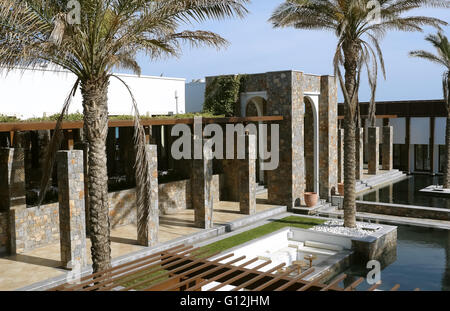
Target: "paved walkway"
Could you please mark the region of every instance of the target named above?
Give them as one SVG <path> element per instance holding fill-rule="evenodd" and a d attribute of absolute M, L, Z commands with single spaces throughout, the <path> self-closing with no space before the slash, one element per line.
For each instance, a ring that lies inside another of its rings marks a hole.
<path fill-rule="evenodd" d="M 60 243 L 56 243 L 13 256 L 0 258 L 0 290 L 13 290 L 19 288 L 63 274 L 67 271 L 60 268 Z M 162 243 L 187 235 L 201 231 L 202 230 L 194 226 L 194 210 L 185 210 L 175 215 L 165 216 L 160 216 L 159 242 Z M 128 225 L 111 230 L 111 240 L 112 258 L 116 258 L 145 248 L 136 244 L 137 230 L 135 225 Z M 236 220 L 246 216 L 239 213 L 239 202 L 220 202 L 214 206 L 214 222 L 217 225 Z M 258 195 L 257 212 L 265 211 L 275 206 L 264 204 L 268 194 Z M 89 263 L 92 263 L 89 255 L 91 244 L 89 239 L 87 239 L 87 250 Z"/>

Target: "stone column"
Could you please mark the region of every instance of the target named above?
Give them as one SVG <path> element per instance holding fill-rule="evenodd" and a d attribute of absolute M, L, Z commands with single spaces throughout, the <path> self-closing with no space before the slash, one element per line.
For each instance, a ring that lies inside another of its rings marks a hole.
<path fill-rule="evenodd" d="M 83 151 L 79 150 L 74 150 L 70 151 L 59 151 L 57 155 L 59 202 L 60 242 L 61 250 L 61 260 L 63 268 L 72 269 L 79 269 L 83 267 L 87 264 L 86 247 L 86 230 L 84 192 L 84 180 Z"/>
<path fill-rule="evenodd" d="M 318 148 L 319 158 L 319 198 L 328 200 L 331 196 L 332 192 L 337 192 L 338 176 L 338 118 L 337 108 L 338 110 L 337 86 L 335 77 L 329 76 L 320 76 L 319 118 L 318 126 L 319 132 L 319 144 Z"/>
<path fill-rule="evenodd" d="M 256 213 L 256 135 L 245 135 L 245 159 L 239 160 L 240 188 L 240 212 L 247 215 L 251 215 Z"/>
<path fill-rule="evenodd" d="M 0 148 L 0 212 L 8 212 L 12 209 L 26 209 L 25 184 L 24 149 L 18 148 L 14 149 L 12 148 Z"/>
<path fill-rule="evenodd" d="M 338 181 L 339 183 L 343 183 L 344 181 L 344 129 L 339 129 L 338 146 Z"/>
<path fill-rule="evenodd" d="M 147 156 L 149 160 L 148 173 L 150 177 L 150 187 L 149 191 L 150 201 L 146 205 L 144 209 L 137 208 L 137 238 L 138 244 L 147 247 L 156 245 L 158 243 L 159 223 L 158 191 L 158 172 L 157 168 L 158 164 L 157 151 L 157 145 L 147 145 L 146 148 Z"/>
<path fill-rule="evenodd" d="M 305 180 L 304 137 L 304 113 L 305 109 L 303 91 L 303 73 L 290 71 L 283 72 L 271 72 L 266 74 L 266 85 L 268 100 L 267 105 L 268 111 L 268 115 L 282 115 L 285 119 L 279 123 L 279 164 L 276 170 L 267 170 L 268 182 L 268 201 L 272 204 L 287 206 L 288 210 L 296 206 L 304 205 Z M 268 146 L 275 137 L 271 130 Z"/>
<path fill-rule="evenodd" d="M 393 168 L 393 127 L 391 126 L 387 126 L 383 127 L 383 134 L 382 155 L 383 153 L 382 160 L 382 169 L 385 170 L 392 170 Z"/>
<path fill-rule="evenodd" d="M 368 173 L 372 175 L 374 175 L 378 174 L 379 168 L 379 128 L 377 127 L 369 127 L 368 130 Z"/>
<path fill-rule="evenodd" d="M 356 139 L 355 145 L 356 153 L 355 151 L 356 161 L 355 160 L 356 167 L 355 174 L 356 180 L 362 180 L 363 176 L 364 152 L 364 128 L 357 128 L 356 131 L 355 139 Z"/>
<path fill-rule="evenodd" d="M 212 217 L 213 213 L 213 201 L 211 195 L 212 169 L 212 151 L 208 142 L 204 140 L 203 159 L 192 159 L 191 184 L 191 188 L 192 206 L 194 210 L 194 218 L 195 226 L 206 229 L 213 228 L 213 221 Z M 194 146 L 197 140 L 201 140 L 201 138 L 194 137 Z"/>

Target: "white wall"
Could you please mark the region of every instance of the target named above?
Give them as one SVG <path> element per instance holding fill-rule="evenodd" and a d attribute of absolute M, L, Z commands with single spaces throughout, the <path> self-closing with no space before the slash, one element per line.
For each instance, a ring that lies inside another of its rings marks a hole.
<path fill-rule="evenodd" d="M 0 114 L 15 115 L 21 118 L 40 117 L 44 114 L 48 115 L 59 113 L 64 102 L 76 79 L 74 75 L 65 71 L 47 70 L 16 70 L 0 75 L 0 93 L 1 97 Z M 130 75 L 118 74 L 130 87 L 136 99 L 141 114 L 167 114 L 171 112 L 176 113 L 176 94 L 178 97 L 178 113 L 185 113 L 185 79 L 157 77 L 143 76 L 139 77 Z M 109 113 L 113 115 L 124 114 L 131 114 L 132 108 L 131 100 L 128 92 L 124 85 L 117 79 L 111 77 L 108 96 Z M 81 98 L 79 89 L 68 112 L 82 112 Z"/>
<path fill-rule="evenodd" d="M 202 81 L 203 82 L 196 82 L 186 83 L 186 112 L 201 112 L 203 109 L 203 107 L 205 96 L 206 83 Z"/>
<path fill-rule="evenodd" d="M 392 118 L 394 119 L 390 119 L 390 125 L 393 126 L 394 137 L 393 142 L 395 144 L 405 144 L 406 136 L 406 119 L 404 118 Z"/>
<path fill-rule="evenodd" d="M 411 118 L 411 144 L 413 145 L 418 144 L 427 145 L 429 144 L 430 134 L 430 118 Z"/>
<path fill-rule="evenodd" d="M 445 145 L 446 124 L 446 120 L 448 120 L 444 117 L 441 117 L 439 118 L 435 118 L 435 144 L 438 145 Z"/>

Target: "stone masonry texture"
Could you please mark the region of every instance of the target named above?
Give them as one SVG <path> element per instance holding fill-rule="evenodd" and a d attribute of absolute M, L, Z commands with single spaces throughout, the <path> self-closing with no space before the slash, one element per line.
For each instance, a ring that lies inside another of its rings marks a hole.
<path fill-rule="evenodd" d="M 320 79 L 319 116 L 319 194 L 322 199 L 330 200 L 331 194 L 337 193 L 338 173 L 338 151 L 337 147 L 338 143 L 338 124 L 337 109 L 338 103 L 336 78 L 329 76 L 321 76 Z"/>
<path fill-rule="evenodd" d="M 374 175 L 378 174 L 379 168 L 379 128 L 377 127 L 369 127 L 368 130 L 368 173 Z"/>
<path fill-rule="evenodd" d="M 240 184 L 240 212 L 247 215 L 251 215 L 256 213 L 256 135 L 246 135 L 245 138 L 245 149 L 246 147 L 245 159 L 239 160 L 240 164 L 239 166 L 240 176 L 239 180 Z"/>
<path fill-rule="evenodd" d="M 344 129 L 339 129 L 338 151 L 338 181 L 339 183 L 343 183 L 344 181 Z"/>
<path fill-rule="evenodd" d="M 355 172 L 356 176 L 356 180 L 361 180 L 363 176 L 364 170 L 363 172 L 364 158 L 364 128 L 357 128 L 355 137 L 356 141 L 355 145 L 356 149 L 355 155 L 356 157 L 355 161 L 356 165 L 356 169 Z"/>
<path fill-rule="evenodd" d="M 205 148 L 205 145 L 208 144 L 208 140 L 203 140 L 200 138 L 194 137 L 194 145 L 199 138 L 202 144 L 203 142 L 203 159 L 193 159 L 192 161 L 191 186 L 192 206 L 194 210 L 194 218 L 195 226 L 200 228 L 209 229 L 213 227 L 213 202 L 211 194 L 212 172 L 212 152 L 210 148 Z"/>
<path fill-rule="evenodd" d="M 61 260 L 63 267 L 71 269 L 84 267 L 87 263 L 86 248 L 86 228 L 84 190 L 84 182 L 83 151 L 79 150 L 74 150 L 70 151 L 59 151 L 57 154 L 58 180 L 59 196 L 59 218 L 60 236 Z"/>
<path fill-rule="evenodd" d="M 150 179 L 150 199 L 149 206 L 145 206 L 145 208 L 137 210 L 137 223 L 138 221 L 137 230 L 138 230 L 137 235 L 138 244 L 145 246 L 153 246 L 158 243 L 159 221 L 158 192 L 158 173 L 157 169 L 158 165 L 157 152 L 157 145 L 147 145 L 146 148 L 147 156 L 149 160 L 148 166 Z"/>
<path fill-rule="evenodd" d="M 24 209 L 12 210 L 9 215 L 9 223 L 10 251 L 11 254 L 21 253 L 40 247 L 59 242 L 60 239 L 59 234 L 59 203 L 53 203 L 55 204 L 44 205 L 40 207 L 32 207 Z M 5 231 L 4 227 L 1 228 Z"/>

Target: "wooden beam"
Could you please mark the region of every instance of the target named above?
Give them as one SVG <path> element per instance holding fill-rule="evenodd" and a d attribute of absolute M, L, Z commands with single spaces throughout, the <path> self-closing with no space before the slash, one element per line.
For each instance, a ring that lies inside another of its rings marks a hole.
<path fill-rule="evenodd" d="M 350 285 L 343 290 L 346 291 L 351 291 L 355 289 L 356 289 L 356 287 L 360 285 L 364 280 L 365 279 L 361 277 L 358 279 Z"/>
<path fill-rule="evenodd" d="M 326 291 L 336 285 L 340 282 L 344 280 L 347 276 L 346 274 L 342 274 L 336 278 L 332 281 L 325 287 L 320 290 L 321 291 Z"/>
<path fill-rule="evenodd" d="M 224 267 L 220 265 L 218 265 L 218 266 L 212 269 L 195 276 L 195 277 L 190 278 L 180 283 L 165 289 L 165 291 L 170 291 L 180 287 L 186 285 L 196 279 L 199 279 L 211 274 L 222 269 L 224 269 Z M 230 265 L 242 260 L 245 259 L 246 256 L 241 256 L 226 263 L 229 264 L 231 264 Z"/>
<path fill-rule="evenodd" d="M 312 267 L 307 270 L 303 272 L 294 278 L 290 281 L 279 287 L 273 290 L 276 291 L 282 291 L 288 288 L 292 285 L 296 283 L 302 279 L 306 276 L 310 274 L 315 271 L 315 268 Z"/>
<path fill-rule="evenodd" d="M 219 278 L 210 279 L 202 282 L 193 287 L 192 290 L 195 290 L 211 282 L 219 279 L 224 277 L 225 276 L 231 274 L 226 272 L 222 274 L 221 274 Z M 231 283 L 240 279 L 246 276 L 251 273 L 253 273 L 251 271 L 247 271 L 242 274 L 237 275 L 239 276 L 234 277 L 229 280 L 227 280 Z M 268 264 L 272 263 L 271 261 L 267 261 L 263 263 L 252 269 L 253 270 L 258 270 Z M 239 268 L 244 267 L 250 263 L 247 262 L 239 266 Z"/>
<path fill-rule="evenodd" d="M 213 267 L 215 265 L 213 264 L 218 264 L 219 262 L 234 256 L 235 255 L 231 253 L 226 255 L 225 255 L 213 261 L 205 262 L 201 262 L 200 266 L 192 268 L 180 274 L 176 274 L 172 277 L 165 281 L 166 282 L 175 278 L 180 278 L 182 279 L 187 276 L 198 271 L 209 267 Z M 158 284 L 149 287 L 144 290 L 147 291 L 152 291 L 154 287 L 158 285 Z M 192 278 L 188 278 L 188 280 L 193 281 L 193 279 Z M 174 271 L 170 271 L 171 274 Z M 197 279 L 197 277 L 194 278 Z"/>
<path fill-rule="evenodd" d="M 49 122 L 7 122 L 0 123 L 0 132 L 23 131 L 48 130 L 54 130 L 56 126 L 56 122 L 51 121 Z M 204 124 L 221 123 L 233 123 L 256 122 L 276 122 L 283 121 L 283 116 L 258 116 L 254 117 L 237 117 L 215 118 L 203 118 L 202 121 Z M 162 125 L 189 124 L 194 124 L 194 118 L 176 119 L 158 119 L 141 119 L 141 126 Z M 134 121 L 132 120 L 108 120 L 108 127 L 134 127 Z M 61 129 L 79 129 L 83 128 L 83 121 L 68 121 L 61 124 Z"/>

